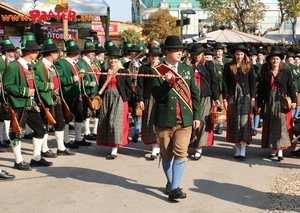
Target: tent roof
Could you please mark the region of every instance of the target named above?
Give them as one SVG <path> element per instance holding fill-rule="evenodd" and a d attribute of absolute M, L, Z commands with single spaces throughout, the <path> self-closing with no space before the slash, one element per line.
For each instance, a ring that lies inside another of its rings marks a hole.
<path fill-rule="evenodd" d="M 246 33 L 234 30 L 226 29 L 222 30 L 219 30 L 208 33 L 207 33 L 205 37 L 201 38 L 197 36 L 192 38 L 195 40 L 199 43 L 206 43 L 210 41 L 211 40 L 212 41 L 224 43 L 245 43 L 243 42 L 252 43 L 270 43 L 274 44 L 275 43 L 280 43 L 276 40 L 275 40 Z"/>
<path fill-rule="evenodd" d="M 101 15 L 105 16 L 108 15 L 108 9 L 109 5 L 107 4 L 105 0 L 86 0 L 82 1 L 78 0 L 67 0 L 70 9 L 76 11 L 76 13 L 80 15 L 85 14 L 97 15 Z M 8 4 L 13 6 L 25 12 L 30 12 L 28 11 L 33 10 L 33 1 L 31 0 L 17 0 L 11 1 L 5 0 L 1 2 L 7 2 Z M 40 9 L 45 3 L 54 2 L 58 2 L 56 1 L 42 0 L 38 0 L 36 3 L 36 9 Z M 56 5 L 54 4 L 50 4 L 50 5 L 43 7 L 43 9 L 41 10 L 47 11 L 52 10 L 54 9 Z"/>

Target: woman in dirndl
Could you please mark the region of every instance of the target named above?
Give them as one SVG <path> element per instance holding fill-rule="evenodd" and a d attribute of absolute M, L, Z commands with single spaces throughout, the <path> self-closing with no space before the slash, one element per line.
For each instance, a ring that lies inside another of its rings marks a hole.
<path fill-rule="evenodd" d="M 235 152 L 234 159 L 244 160 L 246 157 L 246 144 L 252 141 L 252 133 L 251 116 L 252 108 L 255 104 L 255 100 L 256 86 L 253 66 L 249 59 L 247 55 L 248 51 L 246 47 L 242 44 L 238 44 L 231 52 L 234 56 L 232 61 L 225 64 L 224 68 L 223 77 L 223 88 L 224 106 L 227 112 L 227 122 L 226 141 L 230 142 L 235 144 Z"/>
<path fill-rule="evenodd" d="M 191 138 L 192 142 L 189 147 L 195 148 L 195 153 L 192 157 L 193 160 L 199 160 L 202 156 L 202 148 L 204 147 L 213 145 L 214 134 L 213 132 L 214 128 L 214 124 L 210 120 L 209 116 L 211 111 L 214 106 L 220 106 L 219 95 L 219 89 L 216 75 L 213 62 L 206 59 L 204 53 L 204 49 L 201 44 L 195 44 L 190 51 L 190 53 L 192 58 L 190 62 L 194 69 L 195 73 L 195 81 L 199 89 L 200 101 L 201 112 L 200 113 L 200 127 L 194 131 L 195 138 Z"/>
<path fill-rule="evenodd" d="M 154 100 L 151 92 L 150 77 L 138 77 L 137 84 L 137 96 L 140 106 L 143 111 L 142 119 L 141 136 L 142 141 L 147 145 L 152 145 L 152 152 L 150 158 L 151 160 L 155 160 L 158 156 L 160 152 L 159 141 L 154 130 L 153 124 L 154 116 Z M 140 67 L 139 74 L 151 74 L 151 68 L 159 64 L 160 62 L 160 56 L 162 56 L 162 52 L 160 52 L 159 48 L 150 48 L 147 54 L 149 63 Z"/>
<path fill-rule="evenodd" d="M 262 72 L 258 96 L 258 102 L 259 112 L 264 112 L 264 116 L 261 144 L 262 148 L 271 148 L 272 152 L 269 156 L 271 159 L 277 156 L 279 161 L 283 160 L 283 150 L 291 146 L 291 142 L 293 137 L 292 128 L 293 124 L 292 115 L 292 110 L 296 108 L 297 99 L 294 85 L 293 84 L 292 75 L 290 71 L 283 69 L 282 62 L 284 56 L 278 47 L 273 47 L 266 60 L 269 62 L 268 70 Z M 286 105 L 287 109 L 283 108 L 281 101 L 286 96 L 290 96 L 291 102 Z"/>
<path fill-rule="evenodd" d="M 108 72 L 108 75 L 101 75 L 99 84 L 100 92 L 105 88 L 105 89 L 101 95 L 102 97 L 102 104 L 100 108 L 100 112 L 97 133 L 97 146 L 108 146 L 112 148 L 111 153 L 106 157 L 109 159 L 114 159 L 117 157 L 118 147 L 128 145 L 129 123 L 129 112 L 128 101 L 131 95 L 132 88 L 131 85 L 131 80 L 130 76 L 125 76 L 117 75 L 115 74 L 122 73 L 130 73 L 125 69 L 124 69 L 119 60 L 120 56 L 120 50 L 116 46 L 112 44 L 107 49 L 107 55 L 105 63 L 105 68 L 100 71 L 103 72 Z"/>

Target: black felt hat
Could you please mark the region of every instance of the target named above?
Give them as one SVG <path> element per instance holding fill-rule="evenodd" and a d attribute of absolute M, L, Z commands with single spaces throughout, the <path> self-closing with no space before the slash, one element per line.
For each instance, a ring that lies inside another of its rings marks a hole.
<path fill-rule="evenodd" d="M 103 46 L 102 46 L 100 42 L 95 45 L 96 53 L 97 54 L 106 52 L 106 51 Z"/>
<path fill-rule="evenodd" d="M 218 49 L 224 49 L 224 45 L 223 47 L 222 43 L 218 42 L 216 42 L 213 47 L 213 49 L 217 50 Z"/>
<path fill-rule="evenodd" d="M 231 50 L 231 54 L 234 55 L 234 53 L 238 50 L 239 50 L 245 53 L 246 54 L 248 54 L 248 49 L 242 44 L 238 44 Z"/>
<path fill-rule="evenodd" d="M 92 41 L 88 40 L 90 41 L 85 41 L 84 48 L 81 52 L 96 52 L 96 49 Z"/>
<path fill-rule="evenodd" d="M 65 45 L 66 45 L 66 52 L 69 53 L 79 53 L 83 50 L 82 49 L 78 47 L 77 43 L 73 40 L 68 40 Z"/>
<path fill-rule="evenodd" d="M 284 58 L 284 54 L 283 54 L 278 46 L 276 46 L 272 47 L 272 48 L 266 59 L 268 62 L 270 58 L 270 57 L 275 56 L 279 56 L 281 59 L 282 61 Z"/>
<path fill-rule="evenodd" d="M 122 55 L 120 53 L 121 50 L 114 45 L 110 47 L 107 49 L 106 55 L 108 56 L 112 56 L 121 57 Z"/>
<path fill-rule="evenodd" d="M 189 52 L 191 55 L 196 55 L 200 54 L 204 52 L 204 49 L 202 45 L 200 44 L 196 44 L 196 46 L 195 44 Z"/>
<path fill-rule="evenodd" d="M 30 32 L 27 32 L 23 35 L 21 45 L 21 49 L 22 51 L 27 50 L 40 50 L 42 49 L 41 46 L 39 46 L 36 42 L 36 40 L 34 34 Z"/>
<path fill-rule="evenodd" d="M 5 39 L 1 44 L 2 48 L 1 51 L 13 50 L 17 50 L 16 49 L 15 47 L 9 39 Z"/>
<path fill-rule="evenodd" d="M 53 39 L 52 38 L 48 38 L 44 40 L 43 46 L 41 52 L 45 52 L 58 51 L 58 49 Z"/>
<path fill-rule="evenodd" d="M 163 54 L 160 50 L 159 48 L 150 48 L 147 54 L 145 55 L 158 55 L 162 56 Z"/>
<path fill-rule="evenodd" d="M 160 45 L 160 48 L 163 49 L 184 49 L 188 48 L 186 46 L 181 43 L 183 42 L 181 42 L 179 37 L 175 35 L 170 35 L 172 36 L 168 36 L 165 41 L 163 45 Z"/>

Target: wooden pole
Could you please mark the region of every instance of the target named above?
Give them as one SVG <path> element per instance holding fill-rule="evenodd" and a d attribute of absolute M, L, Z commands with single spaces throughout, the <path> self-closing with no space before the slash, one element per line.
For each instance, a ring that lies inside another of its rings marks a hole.
<path fill-rule="evenodd" d="M 68 20 L 63 20 L 63 37 L 66 42 L 69 38 L 68 33 Z M 69 10 L 69 6 L 67 2 L 67 0 L 59 0 L 57 1 L 65 6 L 64 14 L 65 13 L 67 13 L 68 15 Z"/>

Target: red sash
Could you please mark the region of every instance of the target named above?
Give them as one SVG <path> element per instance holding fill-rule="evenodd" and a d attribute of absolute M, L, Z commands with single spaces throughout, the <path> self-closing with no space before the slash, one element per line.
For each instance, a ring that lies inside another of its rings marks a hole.
<path fill-rule="evenodd" d="M 192 112 L 193 112 L 192 107 L 192 102 L 190 93 L 190 89 L 189 87 L 183 78 L 174 70 L 170 67 L 166 65 L 161 63 L 154 67 L 154 70 L 160 75 L 164 75 L 169 72 L 173 72 L 171 73 L 175 75 L 175 83 L 173 89 L 173 90 L 184 103 L 188 106 L 191 111 Z"/>

